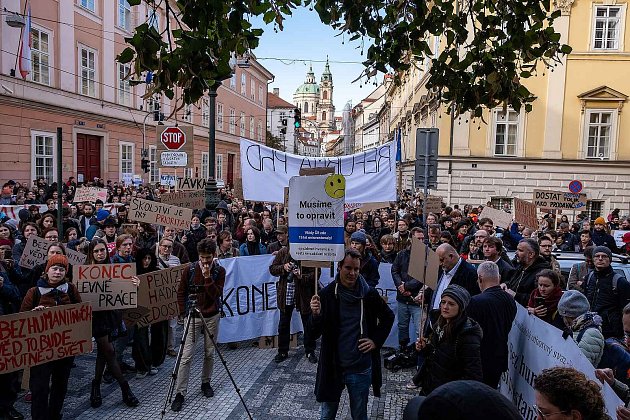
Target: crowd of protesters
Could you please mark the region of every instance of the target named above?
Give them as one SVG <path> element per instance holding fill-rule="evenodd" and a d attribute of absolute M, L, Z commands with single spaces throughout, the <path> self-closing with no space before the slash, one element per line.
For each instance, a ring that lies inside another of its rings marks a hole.
<path fill-rule="evenodd" d="M 379 210 L 347 212 L 343 229 L 347 251 L 332 285 L 316 294 L 313 268 L 302 267 L 290 258 L 287 225 L 282 205 L 246 201 L 223 189 L 217 210 L 195 210 L 188 229 L 180 230 L 129 221 L 127 207 L 133 196 L 157 201 L 171 189 L 163 186 L 131 186 L 99 180 L 86 184 L 108 189 L 106 201 L 73 202 L 78 185 L 72 177 L 61 186 L 63 231 L 58 226 L 58 186 L 39 179 L 27 186 L 10 180 L 1 189 L 0 206 L 20 206 L 16 219 L 0 212 L 0 315 L 80 302 L 82 298 L 72 283 L 72 269 L 65 254 L 68 248 L 84 253 L 88 264 L 135 263 L 139 274 L 196 262 L 211 255 L 218 259 L 267 254 L 275 256 L 269 272 L 278 277 L 279 341 L 277 364 L 288 358 L 290 319 L 295 308 L 299 311 L 305 326 L 304 343 L 306 360 L 319 364 L 316 397 L 323 405 L 321 418 L 334 418 L 342 388 L 349 387 L 353 418 L 366 418 L 364 408 L 370 383 L 377 395 L 381 380 L 379 353 L 394 317 L 371 290 L 379 283 L 379 264 L 390 263 L 397 294 L 399 350 L 417 352 L 418 368 L 407 386 L 426 398 L 405 414 L 414 418 L 428 408 L 432 397 L 454 382 L 471 380 L 485 383 L 489 393 L 496 389 L 508 362 L 507 337 L 519 305 L 572 338 L 595 368 L 600 379 L 610 384 L 626 403 L 630 398 L 628 372 L 630 365 L 630 282 L 612 268 L 613 255 L 630 253 L 630 220 L 615 209 L 606 219 L 579 214 L 572 221 L 565 215 L 545 215 L 535 229 L 515 223 L 500 229 L 490 218 L 481 218 L 482 207 L 442 205 L 441 211 L 423 216 L 421 199 L 404 194 L 399 201 Z M 101 382 L 118 381 L 124 403 L 132 408 L 141 404 L 132 391 L 126 378 L 132 373 L 139 379 L 156 374 L 167 356 L 176 357 L 175 329 L 178 323 L 176 318 L 141 328 L 126 326 L 119 311 L 94 312 L 92 331 L 97 355 L 89 400 L 93 408 L 102 406 Z M 32 419 L 60 419 L 73 359 L 66 358 L 31 368 L 29 392 Z M 567 381 L 589 381 L 572 372 L 549 372 L 538 377 L 535 385 L 540 397 L 536 410 L 540 416 L 579 411 L 583 418 L 599 419 L 601 396 L 590 395 L 596 385 L 576 387 L 569 402 L 553 393 Z M 438 254 L 440 265 L 437 288 L 431 290 L 409 274 L 411 245 L 413 237 L 424 241 Z M 0 414 L 11 419 L 23 418 L 13 407 L 18 394 L 20 373 L 0 374 L 0 384 L 5 390 L 0 401 Z M 29 270 L 18 264 L 30 236 L 49 239 L 46 262 Z M 584 260 L 576 263 L 567 277 L 554 257 L 554 250 L 584 254 Z M 202 392 L 207 398 L 215 395 L 205 371 Z M 181 409 L 188 378 L 181 378 L 181 398 L 174 408 Z M 627 230 L 619 247 L 610 230 Z M 630 420 L 630 410 L 619 407 L 617 418 Z M 338 295 L 343 318 L 330 309 Z M 334 356 L 341 347 L 348 350 L 340 360 Z M 321 357 L 316 354 L 318 337 L 322 337 Z M 588 408 L 577 400 L 591 398 Z M 131 363 L 124 349 L 131 347 Z M 341 376 L 329 363 L 337 363 Z M 364 316 L 363 300 L 370 309 Z M 422 334 L 409 334 L 412 327 Z M 510 402 L 501 401 L 504 411 Z"/>

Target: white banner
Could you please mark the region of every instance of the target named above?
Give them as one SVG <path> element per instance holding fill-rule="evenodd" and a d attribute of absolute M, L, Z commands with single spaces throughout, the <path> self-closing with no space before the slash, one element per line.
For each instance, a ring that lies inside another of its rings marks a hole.
<path fill-rule="evenodd" d="M 269 272 L 269 267 L 276 256 L 270 255 L 259 255 L 218 260 L 219 264 L 226 269 L 226 282 L 224 288 L 222 309 L 225 315 L 219 323 L 218 342 L 223 343 L 253 339 L 263 336 L 273 336 L 278 334 L 279 310 L 277 309 L 276 284 L 278 277 L 273 277 Z M 299 313 L 294 313 L 291 324 L 291 334 L 303 330 Z"/>
<path fill-rule="evenodd" d="M 246 200 L 276 202 L 280 203 L 284 202 L 284 188 L 289 186 L 290 177 L 298 176 L 301 168 L 331 167 L 335 168 L 335 173 L 343 175 L 346 179 L 346 203 L 366 203 L 386 201 L 396 201 L 396 142 L 390 142 L 369 150 L 352 155 L 333 157 L 308 157 L 300 156 L 273 149 L 256 142 L 241 138 L 240 145 L 241 166 L 243 186 L 243 195 Z"/>
<path fill-rule="evenodd" d="M 513 401 L 524 418 L 531 419 L 538 417 L 533 406 L 535 402 L 535 392 L 533 388 L 534 378 L 544 369 L 556 366 L 570 366 L 582 372 L 589 378 L 601 384 L 594 374 L 594 368 L 571 338 L 564 339 L 560 330 L 534 316 L 530 316 L 525 308 L 517 304 L 518 312 L 509 335 L 509 358 L 508 371 L 502 375 L 500 386 L 501 393 Z M 602 393 L 608 413 L 614 417 L 617 406 L 622 405 L 622 401 L 618 398 L 612 389 L 606 384 L 602 389 Z"/>

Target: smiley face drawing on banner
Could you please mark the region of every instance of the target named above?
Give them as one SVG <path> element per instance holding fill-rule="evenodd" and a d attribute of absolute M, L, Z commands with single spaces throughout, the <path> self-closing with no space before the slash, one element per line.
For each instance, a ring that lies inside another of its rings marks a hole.
<path fill-rule="evenodd" d="M 338 174 L 332 174 L 326 178 L 324 188 L 327 195 L 332 198 L 337 199 L 344 197 L 345 193 L 345 176 Z"/>

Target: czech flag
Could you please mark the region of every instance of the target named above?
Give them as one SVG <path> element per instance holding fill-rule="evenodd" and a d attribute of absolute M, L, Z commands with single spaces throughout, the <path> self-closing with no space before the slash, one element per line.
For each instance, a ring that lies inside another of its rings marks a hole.
<path fill-rule="evenodd" d="M 19 56 L 19 69 L 21 76 L 25 79 L 32 70 L 31 53 L 32 42 L 31 25 L 31 9 L 29 4 L 26 19 L 25 26 L 23 30 L 21 39 L 20 43 Z"/>

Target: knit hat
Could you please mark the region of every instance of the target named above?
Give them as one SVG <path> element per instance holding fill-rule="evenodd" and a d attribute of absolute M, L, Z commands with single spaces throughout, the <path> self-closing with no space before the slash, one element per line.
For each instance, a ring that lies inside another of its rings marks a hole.
<path fill-rule="evenodd" d="M 56 265 L 64 267 L 67 272 L 68 270 L 68 260 L 66 256 L 60 254 L 56 254 L 50 257 L 49 257 L 46 265 L 45 272 L 49 272 L 48 271 L 51 267 Z"/>
<path fill-rule="evenodd" d="M 367 243 L 367 237 L 365 233 L 360 231 L 356 231 L 351 235 L 350 239 L 351 243 L 352 241 L 366 245 Z"/>
<path fill-rule="evenodd" d="M 608 247 L 604 246 L 598 246 L 594 248 L 593 252 L 593 256 L 597 255 L 599 253 L 605 253 L 611 260 L 612 258 L 612 254 L 611 250 Z"/>
<path fill-rule="evenodd" d="M 104 220 L 110 215 L 109 211 L 102 209 L 100 209 L 96 214 L 96 219 L 99 223 L 100 222 Z"/>
<path fill-rule="evenodd" d="M 0 239 L 0 246 L 2 246 L 9 245 L 9 246 L 13 247 L 13 243 L 8 239 Z"/>
<path fill-rule="evenodd" d="M 561 316 L 566 317 L 576 318 L 589 311 L 590 307 L 588 300 L 582 293 L 576 290 L 567 290 L 562 295 L 557 306 L 558 312 Z"/>
<path fill-rule="evenodd" d="M 20 209 L 18 213 L 18 218 L 21 219 L 19 220 L 24 222 L 28 221 L 29 217 L 30 217 L 30 213 L 28 209 Z"/>
<path fill-rule="evenodd" d="M 459 306 L 460 310 L 465 310 L 469 303 L 471 299 L 471 297 L 469 293 L 466 289 L 461 286 L 452 284 L 447 287 L 442 294 L 442 297 L 446 296 L 450 297 L 457 302 L 458 306 Z"/>
<path fill-rule="evenodd" d="M 601 217 L 596 218 L 594 222 L 594 224 L 596 224 L 605 225 L 606 223 L 604 218 L 600 216 Z"/>

